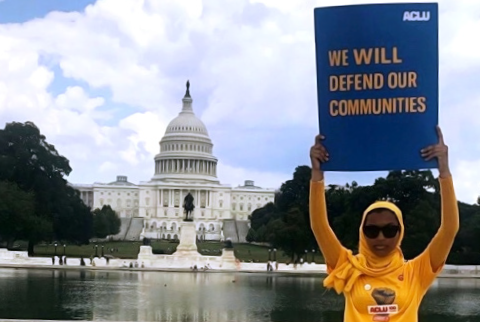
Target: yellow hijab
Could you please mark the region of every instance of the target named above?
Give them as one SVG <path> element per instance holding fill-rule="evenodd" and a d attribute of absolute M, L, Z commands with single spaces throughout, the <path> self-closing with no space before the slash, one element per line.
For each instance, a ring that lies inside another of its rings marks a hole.
<path fill-rule="evenodd" d="M 404 228 L 402 214 L 399 208 L 393 203 L 386 201 L 377 201 L 369 206 L 364 212 L 361 224 L 359 230 L 360 241 L 359 248 L 359 254 L 354 256 L 351 250 L 347 250 L 347 260 L 343 262 L 340 266 L 331 271 L 323 283 L 326 288 L 334 288 L 337 293 L 346 292 L 350 292 L 354 283 L 360 275 L 366 275 L 375 277 L 384 275 L 395 271 L 404 264 L 404 258 L 403 253 L 400 248 L 400 245 L 404 235 Z M 380 208 L 385 208 L 391 210 L 396 216 L 399 222 L 401 228 L 400 233 L 400 237 L 394 251 L 387 256 L 380 258 L 370 251 L 366 242 L 362 229 L 367 214 L 373 210 Z"/>

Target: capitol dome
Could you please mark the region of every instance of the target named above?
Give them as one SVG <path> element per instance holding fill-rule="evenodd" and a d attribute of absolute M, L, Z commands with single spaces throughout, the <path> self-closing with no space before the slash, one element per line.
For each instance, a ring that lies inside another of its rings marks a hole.
<path fill-rule="evenodd" d="M 192 106 L 192 100 L 189 90 L 190 85 L 187 80 L 187 87 L 185 95 L 182 100 L 183 104 L 182 109 L 178 116 L 171 121 L 167 127 L 164 135 L 160 142 L 160 153 L 155 156 L 155 174 L 152 180 L 173 181 L 203 181 L 218 182 L 216 174 L 217 159 L 212 155 L 213 145 L 209 137 L 207 129 L 204 123 L 194 114 Z"/>
<path fill-rule="evenodd" d="M 182 112 L 168 124 L 165 134 L 191 132 L 208 137 L 208 132 L 203 122 L 191 111 L 184 111 L 182 108 Z"/>

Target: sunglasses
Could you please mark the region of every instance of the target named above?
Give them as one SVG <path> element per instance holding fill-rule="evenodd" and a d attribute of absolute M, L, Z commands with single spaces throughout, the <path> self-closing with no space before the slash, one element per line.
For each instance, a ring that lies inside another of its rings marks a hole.
<path fill-rule="evenodd" d="M 363 232 L 365 236 L 371 239 L 374 239 L 378 237 L 381 231 L 385 238 L 391 238 L 395 237 L 400 230 L 400 227 L 396 225 L 388 225 L 380 227 L 381 226 L 371 225 L 367 225 L 363 226 Z"/>

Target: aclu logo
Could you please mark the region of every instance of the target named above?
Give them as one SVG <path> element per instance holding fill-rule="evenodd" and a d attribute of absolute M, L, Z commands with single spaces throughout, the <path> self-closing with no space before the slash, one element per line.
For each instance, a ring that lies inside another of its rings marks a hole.
<path fill-rule="evenodd" d="M 403 15 L 403 21 L 429 21 L 430 19 L 430 12 L 428 11 L 421 11 L 423 12 L 417 11 L 405 11 Z"/>

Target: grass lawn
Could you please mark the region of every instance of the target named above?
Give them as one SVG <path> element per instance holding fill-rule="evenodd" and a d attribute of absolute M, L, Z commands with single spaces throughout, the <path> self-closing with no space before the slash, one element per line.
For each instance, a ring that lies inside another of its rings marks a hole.
<path fill-rule="evenodd" d="M 103 243 L 91 243 L 88 245 L 77 246 L 73 245 L 66 245 L 65 250 L 66 257 L 80 257 L 89 258 L 97 253 L 99 257 L 102 253 L 102 245 L 104 255 L 111 255 L 117 258 L 128 259 L 133 259 L 137 257 L 142 242 L 107 242 Z M 235 255 L 239 260 L 246 262 L 266 262 L 269 257 L 269 248 L 265 246 L 254 245 L 246 243 L 247 244 L 233 244 Z M 219 242 L 201 242 L 196 244 L 200 254 L 210 256 L 220 256 L 225 243 Z M 151 246 L 154 254 L 171 254 L 175 252 L 178 243 L 165 241 L 152 241 Z M 50 257 L 55 254 L 55 246 L 51 244 L 40 244 L 35 246 L 35 256 Z M 282 263 L 289 262 L 290 258 L 284 255 L 281 250 L 277 250 L 276 255 L 277 261 Z M 27 243 L 19 241 L 15 243 L 13 250 L 27 250 Z M 64 255 L 64 248 L 63 245 L 58 245 L 56 249 L 56 255 Z M 314 257 L 316 263 L 323 263 L 323 259 L 317 252 Z M 308 262 L 312 261 L 312 254 L 308 252 Z M 273 259 L 273 252 L 270 257 Z"/>

